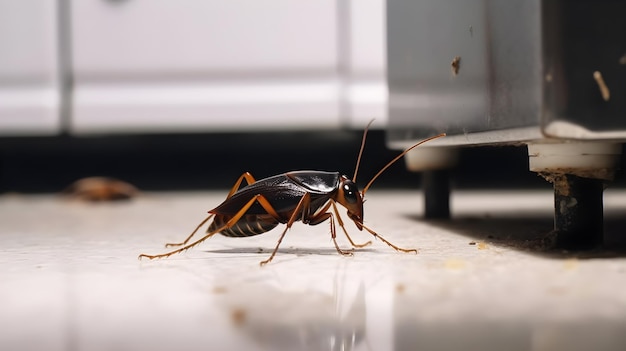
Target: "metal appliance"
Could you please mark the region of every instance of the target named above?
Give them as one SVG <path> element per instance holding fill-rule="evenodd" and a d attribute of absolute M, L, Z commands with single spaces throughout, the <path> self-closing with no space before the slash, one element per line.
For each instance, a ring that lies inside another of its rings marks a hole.
<path fill-rule="evenodd" d="M 411 152 L 407 157 L 408 169 L 426 172 L 426 217 L 448 216 L 449 188 L 445 180 L 446 170 L 454 166 L 459 148 L 475 145 L 513 144 L 528 148 L 530 170 L 539 173 L 555 187 L 555 229 L 548 237 L 550 243 L 563 248 L 589 248 L 601 243 L 603 217 L 602 192 L 607 181 L 612 180 L 626 134 L 626 2 L 614 0 L 389 0 L 387 4 L 389 111 L 388 141 L 392 148 L 403 148 L 426 136 L 445 131 L 448 135 Z"/>

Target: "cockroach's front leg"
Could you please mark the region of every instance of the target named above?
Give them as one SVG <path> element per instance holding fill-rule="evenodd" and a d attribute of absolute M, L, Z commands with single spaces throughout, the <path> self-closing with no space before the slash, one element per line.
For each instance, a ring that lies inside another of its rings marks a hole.
<path fill-rule="evenodd" d="M 418 253 L 418 249 L 407 249 L 401 248 L 393 244 L 381 236 L 371 229 L 363 225 L 363 229 L 364 228 L 371 234 L 376 238 L 379 239 L 397 251 L 406 252 L 406 253 L 413 252 L 417 254 Z"/>
<path fill-rule="evenodd" d="M 351 256 L 354 254 L 350 251 L 346 251 L 341 249 L 338 244 L 336 240 L 336 228 L 334 219 L 332 213 L 327 211 L 330 209 L 331 204 L 335 203 L 331 200 L 318 212 L 320 213 L 307 220 L 307 223 L 311 225 L 315 225 L 323 222 L 329 219 L 330 225 L 331 237 L 333 241 L 335 247 L 338 253 L 345 256 Z M 340 218 L 338 218 L 340 225 L 342 225 Z"/>
<path fill-rule="evenodd" d="M 332 213 L 327 213 L 327 214 L 330 221 L 331 235 L 334 245 L 338 253 L 344 256 L 353 256 L 353 252 L 351 251 L 345 251 L 340 248 L 336 240 L 336 231 L 334 219 Z"/>
<path fill-rule="evenodd" d="M 334 201 L 331 201 L 332 206 L 338 221 L 339 225 L 342 229 L 347 238 L 352 246 L 356 248 L 362 248 L 371 244 L 373 242 L 369 241 L 368 241 L 362 244 L 357 244 L 352 240 L 344 226 L 344 224 L 339 213 L 336 205 Z"/>

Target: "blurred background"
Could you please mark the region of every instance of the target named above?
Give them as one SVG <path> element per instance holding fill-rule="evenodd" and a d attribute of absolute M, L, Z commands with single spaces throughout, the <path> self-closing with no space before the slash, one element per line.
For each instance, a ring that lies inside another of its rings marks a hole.
<path fill-rule="evenodd" d="M 398 152 L 388 147 L 387 29 L 384 0 L 332 1 L 247 0 L 227 1 L 123 1 L 20 1 L 0 0 L 0 192 L 56 192 L 81 177 L 99 175 L 120 178 L 146 190 L 228 188 L 243 171 L 250 171 L 258 178 L 298 169 L 336 170 L 352 175 L 364 125 L 375 119 L 364 156 L 360 181 L 364 182 Z M 453 181 L 459 188 L 551 187 L 529 170 L 527 150 L 516 146 L 464 148 Z M 419 187 L 420 174 L 408 172 L 401 161 L 379 180 L 377 187 Z M 616 186 L 624 185 L 619 175 Z"/>
<path fill-rule="evenodd" d="M 626 350 L 624 277 L 626 273 L 626 208 L 624 144 L 626 133 L 626 1 L 619 0 L 0 0 L 0 267 L 0 348 L 14 350 L 131 350 L 208 349 L 230 341 L 232 350 L 404 350 L 427 349 L 452 350 Z M 405 147 L 444 131 L 448 135 L 415 149 L 378 179 L 369 195 L 367 220 L 377 232 L 403 247 L 420 249 L 419 255 L 396 253 L 379 241 L 346 259 L 337 254 L 328 235 L 328 222 L 318 226 L 294 225 L 273 262 L 259 270 L 259 263 L 276 247 L 279 230 L 243 239 L 212 238 L 193 250 L 162 260 L 135 260 L 140 253 L 161 254 L 165 242 L 180 242 L 211 207 L 220 203 L 240 175 L 248 170 L 258 179 L 294 170 L 338 171 L 352 177 L 365 126 L 372 120 L 357 182 L 361 187 Z M 108 182 L 101 178 L 69 188 L 77 199 L 106 200 L 133 197 L 138 189 L 147 193 L 134 201 L 95 204 L 63 200 L 58 194 L 85 177 L 111 177 L 131 184 Z"/>

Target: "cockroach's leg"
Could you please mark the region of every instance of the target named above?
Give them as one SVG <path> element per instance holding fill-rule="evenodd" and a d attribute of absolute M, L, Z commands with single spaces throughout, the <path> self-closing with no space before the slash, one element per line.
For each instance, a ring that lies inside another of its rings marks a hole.
<path fill-rule="evenodd" d="M 263 266 L 268 263 L 272 261 L 286 233 L 289 228 L 290 227 L 285 227 L 285 228 L 280 236 L 276 246 L 268 259 L 264 260 L 260 262 L 260 266 Z"/>
<path fill-rule="evenodd" d="M 204 236 L 200 239 L 190 244 L 176 250 L 172 251 L 162 254 L 154 255 L 140 254 L 138 258 L 141 260 L 143 258 L 147 258 L 151 260 L 157 258 L 165 258 L 170 256 L 187 250 L 199 244 L 210 237 L 219 232 L 228 228 L 228 225 L 225 225 L 215 230 L 210 232 Z"/>
<path fill-rule="evenodd" d="M 326 213 L 329 215 L 330 223 L 331 236 L 335 247 L 338 253 L 344 256 L 353 256 L 353 253 L 350 251 L 345 251 L 340 248 L 336 240 L 336 231 L 334 219 L 332 213 Z"/>
<path fill-rule="evenodd" d="M 334 201 L 331 201 L 335 215 L 337 218 L 339 225 L 342 229 L 347 238 L 352 246 L 356 248 L 362 248 L 367 246 L 371 244 L 373 242 L 369 241 L 368 241 L 362 244 L 357 244 L 352 240 L 344 226 L 344 224 L 339 213 Z"/>
<path fill-rule="evenodd" d="M 257 181 L 255 179 L 250 172 L 244 172 L 238 179 L 230 190 L 228 195 L 227 195 L 226 199 L 230 198 L 237 191 L 238 191 L 244 179 L 247 183 L 249 185 Z M 184 245 L 192 238 L 199 229 L 201 227 L 211 218 L 212 218 L 213 214 L 211 214 L 197 226 L 193 232 L 181 243 L 166 243 L 165 246 L 167 248 L 172 247 L 176 247 Z"/>
<path fill-rule="evenodd" d="M 248 185 L 250 185 L 257 181 L 255 179 L 250 172 L 244 172 L 238 179 L 235 183 L 236 184 L 232 187 L 227 196 L 226 199 L 231 198 L 234 193 L 238 191 L 244 179 L 245 179 Z"/>
<path fill-rule="evenodd" d="M 331 204 L 334 201 L 330 200 L 329 200 L 325 206 L 317 211 L 314 215 L 310 216 L 307 218 L 303 218 L 303 223 L 311 225 L 316 225 L 321 223 L 325 221 L 330 217 L 330 213 L 327 212 L 330 208 Z"/>
<path fill-rule="evenodd" d="M 208 238 L 226 229 L 233 227 L 245 214 L 254 203 L 258 201 L 264 207 L 264 203 L 268 203 L 266 199 L 261 195 L 256 195 L 244 205 L 226 224 L 210 232 L 200 239 L 190 244 L 176 250 L 162 254 L 156 255 L 151 255 L 143 254 L 139 255 L 138 259 L 145 258 L 151 259 L 160 258 L 165 258 L 178 253 L 182 252 L 191 248 L 199 244 Z M 270 208 L 272 213 L 276 213 L 274 209 Z"/>
<path fill-rule="evenodd" d="M 166 248 L 186 245 L 189 241 L 201 227 L 211 219 L 214 215 L 215 214 L 211 214 L 203 220 L 193 231 L 183 242 L 179 243 L 166 243 L 165 246 Z"/>
<path fill-rule="evenodd" d="M 364 228 L 376 238 L 379 239 L 397 251 L 405 252 L 409 253 L 410 252 L 418 253 L 417 249 L 407 249 L 401 248 L 395 245 L 388 241 L 371 229 L 363 225 L 363 229 Z"/>
<path fill-rule="evenodd" d="M 291 227 L 298 217 L 299 211 L 308 212 L 310 205 L 310 193 L 306 193 L 302 197 L 293 211 L 291 216 L 279 238 L 278 242 L 269 258 L 265 260 L 260 262 L 261 267 L 262 266 L 272 261 L 272 260 L 276 254 L 279 247 L 286 233 Z"/>
<path fill-rule="evenodd" d="M 333 214 L 329 210 L 331 205 L 334 206 L 336 215 L 339 222 L 343 229 L 342 221 L 336 210 L 336 206 L 334 200 L 329 200 L 329 202 L 315 215 L 308 219 L 306 223 L 312 225 L 319 224 L 327 220 L 330 220 L 330 225 L 331 237 L 333 241 L 335 247 L 338 252 L 342 255 L 349 256 L 353 256 L 352 252 L 343 250 L 340 248 L 336 240 L 336 228 Z M 344 231 L 345 234 L 345 228 Z"/>

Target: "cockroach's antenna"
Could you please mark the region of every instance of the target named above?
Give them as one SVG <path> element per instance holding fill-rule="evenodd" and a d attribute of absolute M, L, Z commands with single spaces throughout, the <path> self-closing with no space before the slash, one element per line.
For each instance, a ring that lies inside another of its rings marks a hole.
<path fill-rule="evenodd" d="M 361 196 L 364 196 L 367 191 L 375 180 L 390 166 L 401 158 L 410 151 L 420 145 L 429 141 L 442 137 L 446 136 L 446 133 L 441 133 L 441 134 L 425 139 L 408 148 L 401 153 L 384 166 L 367 184 L 363 189 Z"/>
<path fill-rule="evenodd" d="M 356 182 L 356 178 L 359 168 L 361 159 L 365 144 L 367 133 L 369 129 L 369 128 L 374 121 L 374 119 L 372 119 L 367 125 L 364 130 L 362 141 L 359 153 L 357 159 L 357 161 L 353 178 L 352 177 L 352 182 Z"/>

